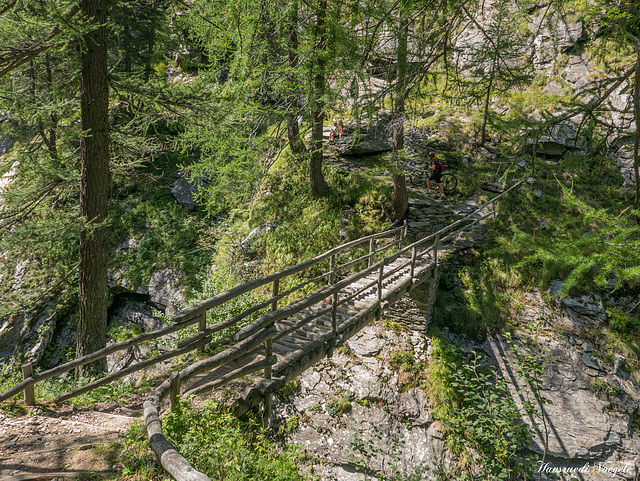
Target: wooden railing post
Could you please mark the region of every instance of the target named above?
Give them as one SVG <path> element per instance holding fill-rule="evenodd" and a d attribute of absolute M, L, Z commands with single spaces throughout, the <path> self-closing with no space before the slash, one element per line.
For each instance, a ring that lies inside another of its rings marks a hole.
<path fill-rule="evenodd" d="M 337 331 L 337 310 L 338 294 L 339 293 L 335 292 L 332 297 L 332 305 L 331 318 L 332 328 L 334 335 Z M 336 263 L 335 254 L 330 259 L 330 266 L 329 285 L 335 284 L 337 277 L 335 271 Z"/>
<path fill-rule="evenodd" d="M 265 341 L 265 358 L 270 357 L 273 353 L 273 341 L 271 337 Z M 274 298 L 278 296 L 279 292 L 279 279 L 275 279 L 273 282 L 272 297 Z M 272 370 L 271 366 L 267 366 L 264 370 L 264 379 L 270 379 L 272 374 Z M 273 299 L 271 306 L 271 312 L 277 311 L 278 306 L 277 299 Z"/>
<path fill-rule="evenodd" d="M 436 235 L 433 247 L 433 253 L 434 263 L 437 268 L 438 260 L 438 248 L 439 246 L 440 234 Z"/>
<path fill-rule="evenodd" d="M 269 428 L 269 421 L 272 411 L 272 403 L 271 394 L 266 394 L 264 398 L 264 409 L 262 423 L 264 428 Z M 276 298 L 279 293 L 279 279 L 275 279 L 273 282 L 272 291 L 272 297 L 274 298 L 271 305 L 271 312 L 278 310 L 278 302 Z M 273 353 L 273 340 L 270 336 L 265 342 L 265 359 L 269 358 Z M 264 379 L 271 379 L 272 375 L 272 366 L 270 365 L 265 367 L 263 374 Z"/>
<path fill-rule="evenodd" d="M 204 332 L 206 329 L 206 317 L 207 313 L 206 309 L 202 310 L 199 314 L 198 329 L 199 332 Z M 198 348 L 199 352 L 203 353 L 205 352 L 206 344 Z"/>
<path fill-rule="evenodd" d="M 181 379 L 178 371 L 174 371 L 170 377 L 170 406 L 171 412 L 178 412 L 180 409 L 179 399 L 180 395 Z"/>
<path fill-rule="evenodd" d="M 337 334 L 337 311 L 338 297 L 338 293 L 337 291 L 333 294 L 332 301 L 332 307 L 331 318 L 332 330 L 334 334 Z"/>
<path fill-rule="evenodd" d="M 417 254 L 417 247 L 413 245 L 412 249 L 411 258 L 410 271 L 410 275 L 411 283 L 413 283 L 414 274 L 415 270 L 415 266 Z"/>
<path fill-rule="evenodd" d="M 35 406 L 35 396 L 34 385 L 24 388 L 24 402 L 26 406 Z M 23 364 L 22 367 L 23 378 L 26 379 L 32 376 L 34 372 L 33 365 L 30 361 L 29 363 Z"/>
<path fill-rule="evenodd" d="M 382 262 L 380 266 L 377 284 L 377 298 L 379 303 L 380 303 L 382 295 L 382 283 L 384 272 L 384 262 Z"/>
<path fill-rule="evenodd" d="M 330 257 L 328 284 L 328 285 L 332 285 L 335 281 L 336 277 L 335 272 L 336 258 L 335 254 Z"/>
<path fill-rule="evenodd" d="M 373 263 L 374 242 L 374 239 L 370 239 L 369 244 L 369 250 L 368 267 L 372 267 L 371 266 Z"/>

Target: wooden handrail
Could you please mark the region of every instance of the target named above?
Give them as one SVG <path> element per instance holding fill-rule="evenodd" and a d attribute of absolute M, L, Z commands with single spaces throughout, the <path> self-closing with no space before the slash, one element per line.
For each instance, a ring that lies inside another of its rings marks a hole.
<path fill-rule="evenodd" d="M 380 262 L 373 264 L 372 260 L 374 255 L 388 250 L 403 239 L 396 240 L 378 249 L 373 248 L 374 241 L 381 238 L 389 237 L 399 232 L 406 237 L 406 226 L 401 226 L 351 241 L 329 250 L 320 255 L 291 267 L 249 282 L 228 290 L 201 302 L 177 314 L 172 320 L 174 324 L 158 330 L 144 333 L 126 341 L 115 344 L 41 373 L 32 375 L 17 385 L 0 395 L 0 402 L 9 398 L 45 379 L 61 374 L 119 351 L 127 349 L 143 342 L 159 338 L 182 329 L 199 321 L 204 312 L 233 298 L 272 282 L 276 282 L 283 278 L 303 271 L 346 250 L 369 242 L 369 253 L 339 266 L 335 266 L 328 272 L 309 280 L 304 281 L 289 289 L 249 309 L 229 320 L 202 331 L 185 342 L 180 343 L 179 349 L 183 348 L 187 342 L 196 341 L 225 328 L 233 326 L 249 315 L 287 296 L 311 283 L 336 274 L 339 269 L 345 269 L 361 262 L 369 261 L 369 267 L 348 278 L 353 282 L 380 268 Z M 473 217 L 500 198 L 523 183 L 526 179 L 522 180 L 481 206 L 473 212 L 437 232 L 416 241 L 382 260 L 387 263 L 426 244 L 430 241 Z M 305 300 L 301 303 L 294 302 L 296 308 L 302 309 L 329 295 L 333 295 L 348 283 L 343 281 L 335 284 L 329 293 L 324 289 L 319 290 L 317 295 Z M 465 226 L 442 238 L 444 241 L 469 226 Z M 259 329 L 263 324 L 250 323 L 253 329 Z M 272 322 L 283 318 L 278 315 L 271 318 Z M 103 385 L 100 380 L 90 384 L 94 386 Z M 71 396 L 63 395 L 56 399 L 67 399 Z M 424 256 L 418 252 L 417 257 Z M 234 335 L 236 341 L 241 339 Z M 383 274 L 385 278 L 390 274 Z M 164 356 L 157 361 L 164 360 Z M 112 380 L 117 377 L 108 377 Z"/>
<path fill-rule="evenodd" d="M 0 402 L 1 402 L 17 394 L 26 388 L 44 380 L 71 370 L 86 364 L 103 358 L 110 354 L 126 349 L 147 341 L 159 338 L 182 329 L 198 322 L 197 311 L 190 316 L 181 316 L 181 322 L 166 327 L 159 330 L 141 334 L 123 342 L 117 343 L 46 371 L 31 376 L 12 388 L 0 394 Z"/>
<path fill-rule="evenodd" d="M 338 253 L 373 239 L 387 237 L 400 231 L 401 227 L 374 234 L 355 240 L 332 249 L 320 255 L 291 267 L 228 290 L 182 311 L 172 318 L 174 324 L 158 330 L 141 334 L 123 342 L 117 343 L 46 371 L 32 375 L 12 388 L 0 394 L 1 402 L 42 381 L 103 358 L 113 353 L 130 348 L 143 342 L 159 338 L 182 329 L 199 321 L 202 313 L 231 299 L 267 284 L 291 275 L 301 272 L 326 259 Z M 254 306 L 241 315 L 207 330 L 208 333 L 213 333 L 235 324 L 248 315 L 261 308 Z M 299 289 L 307 285 L 312 281 L 305 281 L 295 286 Z M 278 299 L 298 290 L 294 288 L 283 293 Z M 91 384 L 94 388 L 104 384 L 99 380 Z M 65 394 L 55 399 L 73 397 Z M 327 273 L 318 278 L 322 278 L 331 274 Z M 269 305 L 275 299 L 271 298 L 268 302 Z M 71 392 L 80 391 L 83 387 Z M 109 376 L 110 381 L 116 379 Z"/>

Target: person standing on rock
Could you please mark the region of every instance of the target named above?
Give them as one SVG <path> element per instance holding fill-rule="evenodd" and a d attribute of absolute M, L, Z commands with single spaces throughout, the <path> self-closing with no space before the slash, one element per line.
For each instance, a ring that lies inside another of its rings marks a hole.
<path fill-rule="evenodd" d="M 432 194 L 432 181 L 437 185 L 440 193 L 439 199 L 445 198 L 443 188 L 441 181 L 441 178 L 444 168 L 442 164 L 436 157 L 435 152 L 429 152 L 428 156 L 429 158 L 429 168 L 432 172 L 427 179 L 428 194 Z"/>
<path fill-rule="evenodd" d="M 334 125 L 334 127 L 330 133 L 329 137 L 329 141 L 331 142 L 341 138 L 343 132 L 343 128 L 342 121 L 338 122 L 334 122 L 333 127 Z"/>

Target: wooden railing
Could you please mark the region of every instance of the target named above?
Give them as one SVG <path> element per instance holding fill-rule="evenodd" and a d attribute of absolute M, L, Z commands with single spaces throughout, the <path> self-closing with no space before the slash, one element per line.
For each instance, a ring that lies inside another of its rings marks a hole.
<path fill-rule="evenodd" d="M 399 234 L 402 239 L 405 227 L 400 227 L 371 235 L 342 245 L 304 262 L 278 272 L 260 278 L 226 291 L 203 301 L 181 312 L 173 317 L 170 325 L 161 329 L 141 334 L 123 342 L 117 343 L 41 373 L 34 374 L 30 363 L 23 365 L 24 380 L 9 390 L 0 394 L 0 403 L 24 390 L 25 404 L 35 405 L 34 384 L 62 374 L 120 351 L 125 350 L 145 342 L 165 337 L 197 323 L 199 327 L 198 333 L 178 342 L 176 349 L 137 363 L 76 389 L 63 394 L 54 399 L 55 404 L 82 394 L 153 365 L 184 354 L 199 348 L 203 350 L 251 339 L 256 330 L 261 329 L 266 322 L 254 323 L 232 335 L 213 341 L 212 336 L 216 333 L 240 324 L 246 318 L 270 306 L 272 311 L 277 311 L 278 301 L 312 284 L 328 280 L 329 285 L 335 281 L 338 270 L 347 269 L 358 263 L 371 263 L 376 256 L 398 244 L 401 239 L 396 239 L 380 248 L 376 248 L 379 241 Z M 249 292 L 260 288 L 268 284 L 273 285 L 271 298 L 250 308 L 228 320 L 208 328 L 206 325 L 207 311 Z M 310 269 L 324 261 L 329 261 L 329 270 L 322 274 L 303 281 L 290 288 L 280 292 L 279 287 L 283 279 Z M 364 244 L 369 247 L 369 251 L 365 254 L 339 265 L 336 260 L 340 254 L 346 253 Z M 274 321 L 283 318 L 276 315 Z M 265 342 L 271 342 L 267 335 Z"/>
<path fill-rule="evenodd" d="M 500 198 L 523 183 L 525 178 L 471 213 L 439 231 L 402 247 L 398 247 L 407 239 L 407 225 L 368 236 L 349 242 L 299 264 L 241 285 L 198 303 L 173 317 L 171 325 L 110 346 L 36 375 L 28 364 L 23 369 L 25 380 L 0 395 L 0 403 L 24 390 L 25 404 L 35 405 L 33 386 L 39 382 L 147 341 L 167 336 L 197 323 L 199 332 L 178 342 L 174 350 L 140 362 L 57 397 L 53 402 L 60 402 L 79 395 L 150 366 L 197 349 L 208 350 L 226 348 L 208 358 L 195 362 L 180 372 L 175 372 L 159 386 L 144 403 L 144 415 L 151 446 L 166 470 L 178 481 L 208 481 L 208 477 L 192 468 L 164 437 L 159 414 L 162 401 L 169 397 L 172 410 L 176 408 L 181 385 L 199 374 L 227 365 L 249 353 L 261 352 L 246 364 L 226 372 L 215 379 L 183 393 L 183 397 L 217 388 L 235 379 L 260 371 L 263 379 L 257 388 L 264 397 L 266 411 L 270 410 L 270 395 L 284 386 L 285 378 L 271 379 L 272 372 L 278 368 L 278 358 L 273 352 L 273 342 L 327 314 L 331 315 L 332 331 L 318 336 L 317 342 L 338 344 L 340 340 L 336 319 L 338 307 L 350 301 L 365 291 L 374 288 L 377 296 L 377 309 L 383 309 L 383 280 L 408 267 L 408 278 L 413 282 L 416 265 L 427 257 L 437 266 L 440 245 L 496 212 L 481 213 Z M 209 327 L 206 322 L 208 311 L 246 293 L 262 288 L 271 283 L 271 296 L 230 319 Z M 328 261 L 328 269 L 321 274 L 305 280 L 281 291 L 282 280 Z M 286 329 L 276 332 L 275 324 L 317 304 L 330 298 L 329 307 L 321 308 L 309 313 Z M 338 296 L 339 291 L 374 273 L 378 274 L 376 280 L 365 284 L 347 296 Z M 313 284 L 324 286 L 291 301 L 294 294 Z M 237 331 L 214 340 L 212 335 L 235 326 Z M 250 316 L 259 316 L 242 327 L 237 327 Z M 287 297 L 287 304 L 279 308 L 279 302 Z M 354 268 L 360 264 L 366 266 L 354 273 Z M 346 272 L 351 272 L 348 277 L 338 278 Z M 398 264 L 394 262 L 402 258 L 406 259 Z M 394 263 L 394 268 L 384 269 Z"/>

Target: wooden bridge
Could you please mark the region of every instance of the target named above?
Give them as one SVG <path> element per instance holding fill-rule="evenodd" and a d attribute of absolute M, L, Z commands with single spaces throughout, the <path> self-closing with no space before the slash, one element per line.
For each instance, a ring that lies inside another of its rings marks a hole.
<path fill-rule="evenodd" d="M 166 470 L 178 481 L 207 481 L 208 477 L 192 468 L 163 436 L 159 410 L 167 397 L 173 410 L 179 398 L 211 391 L 239 378 L 250 378 L 253 382 L 243 397 L 237 401 L 236 412 L 240 415 L 262 402 L 267 420 L 271 410 L 271 396 L 299 374 L 332 352 L 405 294 L 411 294 L 426 315 L 424 330 L 437 292 L 440 259 L 447 250 L 442 246 L 495 212 L 489 210 L 496 200 L 520 185 L 521 181 L 473 212 L 435 233 L 411 243 L 407 242 L 407 224 L 347 243 L 297 265 L 252 281 L 205 300 L 175 316 L 171 325 L 156 331 L 148 332 L 36 375 L 30 365 L 23 366 L 25 380 L 0 396 L 0 402 L 23 391 L 26 405 L 35 405 L 33 385 L 43 380 L 144 342 L 166 336 L 197 324 L 198 332 L 178 342 L 174 350 L 135 364 L 56 398 L 53 402 L 62 402 L 149 366 L 195 350 L 216 353 L 170 375 L 144 402 L 144 415 L 150 444 Z M 207 313 L 249 292 L 265 299 L 224 322 L 209 326 Z"/>

